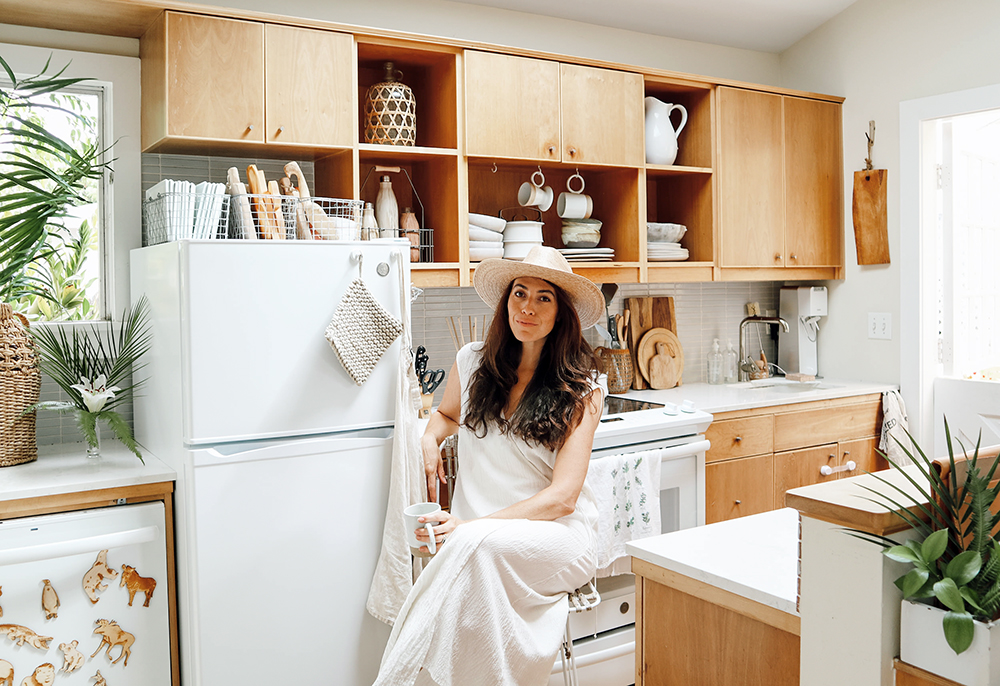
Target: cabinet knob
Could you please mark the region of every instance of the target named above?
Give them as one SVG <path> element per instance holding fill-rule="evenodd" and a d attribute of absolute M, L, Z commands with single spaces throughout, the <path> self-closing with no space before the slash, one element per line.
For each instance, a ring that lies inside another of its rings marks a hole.
<path fill-rule="evenodd" d="M 849 450 L 845 450 L 843 454 L 844 458 L 845 457 L 850 455 L 850 451 Z"/>
<path fill-rule="evenodd" d="M 555 150 L 555 146 L 551 145 L 549 145 L 547 149 L 547 150 L 549 154 L 554 154 Z"/>
<path fill-rule="evenodd" d="M 790 255 L 790 259 L 793 260 L 797 260 L 797 255 L 793 253 L 793 254 Z"/>
<path fill-rule="evenodd" d="M 742 501 L 738 499 L 734 501 L 736 505 L 740 505 Z"/>
<path fill-rule="evenodd" d="M 254 125 L 249 123 L 246 129 L 247 132 L 252 132 L 254 128 Z"/>
<path fill-rule="evenodd" d="M 283 126 L 279 126 L 277 130 L 276 135 L 280 134 L 284 131 L 284 127 Z"/>
<path fill-rule="evenodd" d="M 775 262 L 776 261 L 780 261 L 782 256 L 781 255 L 780 253 L 776 253 L 774 257 Z"/>
<path fill-rule="evenodd" d="M 739 443 L 742 441 L 742 437 L 741 436 L 737 436 L 735 437 L 734 438 L 734 442 Z"/>
<path fill-rule="evenodd" d="M 620 613 L 624 615 L 628 613 L 630 606 L 628 602 L 622 602 L 619 609 Z"/>
<path fill-rule="evenodd" d="M 577 152 L 576 148 L 570 147 L 568 150 L 569 154 L 571 157 L 575 156 Z"/>

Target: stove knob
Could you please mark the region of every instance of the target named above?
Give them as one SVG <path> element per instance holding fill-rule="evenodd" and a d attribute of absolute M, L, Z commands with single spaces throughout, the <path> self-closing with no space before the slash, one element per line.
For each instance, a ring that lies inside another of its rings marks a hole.
<path fill-rule="evenodd" d="M 695 406 L 693 402 L 689 400 L 684 400 L 681 406 L 681 411 L 688 413 L 692 413 L 696 411 Z"/>
<path fill-rule="evenodd" d="M 671 415 L 678 415 L 678 409 L 676 405 L 667 401 L 664 406 L 664 411 L 663 409 L 664 414 Z"/>

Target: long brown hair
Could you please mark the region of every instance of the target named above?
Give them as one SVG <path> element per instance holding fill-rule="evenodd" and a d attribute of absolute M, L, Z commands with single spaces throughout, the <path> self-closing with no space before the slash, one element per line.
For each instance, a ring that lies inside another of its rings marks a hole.
<path fill-rule="evenodd" d="M 578 316 L 568 295 L 553 283 L 558 309 L 555 326 L 546 339 L 536 370 L 511 417 L 504 418 L 503 413 L 516 380 L 523 347 L 514 336 L 508 322 L 508 302 L 513 285 L 513 279 L 497 306 L 483 345 L 481 364 L 472 376 L 469 389 L 469 401 L 463 424 L 477 436 L 484 436 L 490 424 L 504 433 L 509 432 L 531 443 L 543 445 L 551 450 L 557 450 L 582 419 L 586 402 L 598 364 L 595 354 L 583 336 Z"/>

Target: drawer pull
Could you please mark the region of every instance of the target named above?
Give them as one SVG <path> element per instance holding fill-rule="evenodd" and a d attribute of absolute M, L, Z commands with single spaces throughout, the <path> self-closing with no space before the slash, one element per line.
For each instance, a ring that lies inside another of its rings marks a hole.
<path fill-rule="evenodd" d="M 849 461 L 844 465 L 836 467 L 831 467 L 828 465 L 824 465 L 820 467 L 820 473 L 824 476 L 829 476 L 838 472 L 850 472 L 855 470 L 857 466 L 854 461 Z"/>
<path fill-rule="evenodd" d="M 740 505 L 742 501 L 738 499 L 734 501 L 736 505 Z"/>
<path fill-rule="evenodd" d="M 743 440 L 741 436 L 738 436 L 734 437 L 734 442 L 739 443 Z"/>

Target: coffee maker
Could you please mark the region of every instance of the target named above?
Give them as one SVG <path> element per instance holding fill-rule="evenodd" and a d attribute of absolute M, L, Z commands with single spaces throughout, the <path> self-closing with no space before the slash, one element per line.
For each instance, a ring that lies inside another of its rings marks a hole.
<path fill-rule="evenodd" d="M 818 286 L 803 286 L 780 288 L 779 315 L 790 325 L 787 333 L 779 326 L 778 337 L 778 365 L 787 373 L 796 373 L 816 376 L 817 372 L 817 343 L 819 327 L 819 319 L 827 315 L 828 292 L 826 287 Z"/>

